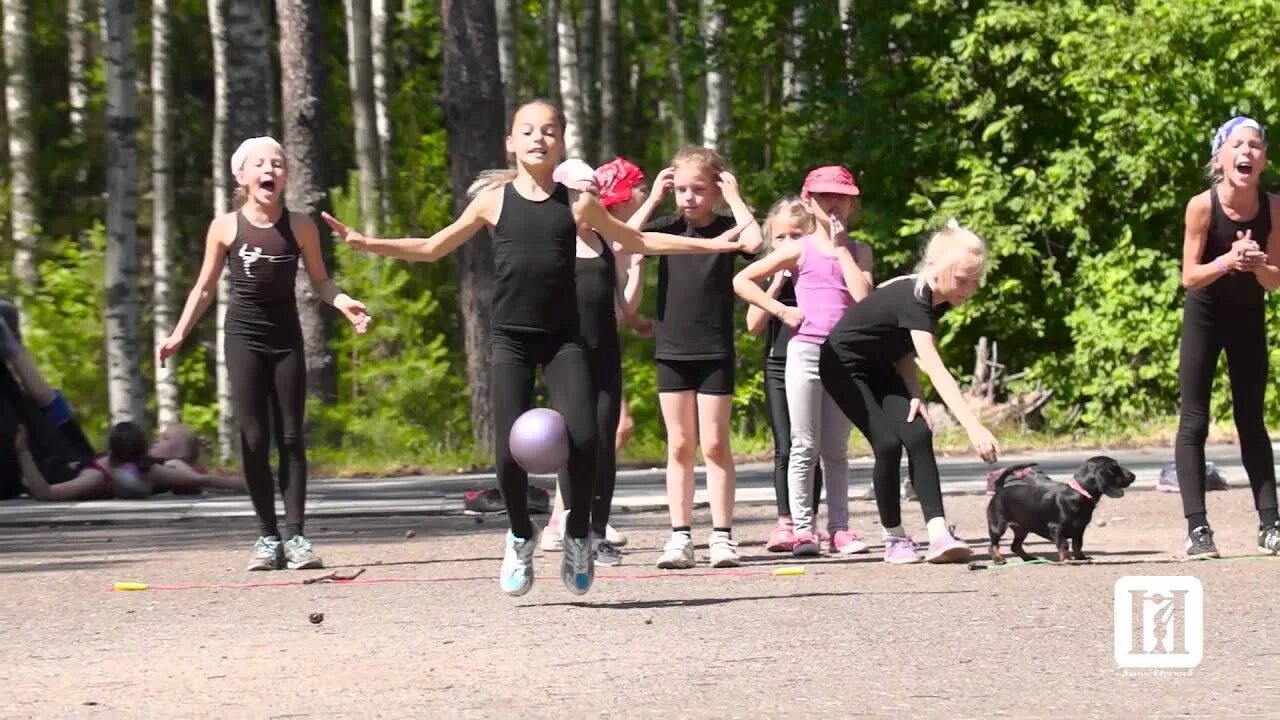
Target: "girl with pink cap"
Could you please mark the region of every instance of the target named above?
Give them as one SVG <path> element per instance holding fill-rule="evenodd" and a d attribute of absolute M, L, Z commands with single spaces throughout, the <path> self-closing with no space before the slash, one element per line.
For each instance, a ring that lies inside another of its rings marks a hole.
<path fill-rule="evenodd" d="M 786 350 L 785 383 L 790 425 L 790 453 L 787 478 L 790 497 L 790 528 L 782 517 L 774 535 L 791 534 L 791 552 L 800 556 L 820 554 L 821 542 L 814 526 L 813 507 L 815 465 L 820 460 L 827 489 L 829 552 L 840 554 L 866 553 L 869 545 L 849 527 L 848 500 L 848 443 L 852 424 L 824 389 L 818 369 L 821 345 L 848 306 L 870 293 L 870 249 L 856 243 L 850 246 L 844 226 L 858 189 L 847 169 L 830 165 L 813 170 L 806 179 L 802 198 L 786 198 L 779 205 L 793 228 L 804 232 L 794 241 L 782 244 L 766 257 L 750 265 L 735 278 L 734 287 L 740 297 L 769 312 L 793 331 Z M 794 279 L 796 306 L 787 306 L 761 288 L 761 281 L 787 271 Z"/>

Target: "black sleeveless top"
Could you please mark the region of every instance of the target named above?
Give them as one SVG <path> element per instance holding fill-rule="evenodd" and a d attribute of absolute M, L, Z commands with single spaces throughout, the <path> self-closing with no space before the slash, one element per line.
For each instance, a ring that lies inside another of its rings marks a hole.
<path fill-rule="evenodd" d="M 575 286 L 576 225 L 569 202 L 568 189 L 558 184 L 548 199 L 538 202 L 526 199 L 516 191 L 513 182 L 504 185 L 502 211 L 493 233 L 494 265 L 494 290 L 492 306 L 492 328 L 511 331 L 576 335 L 579 330 L 578 308 Z"/>
<path fill-rule="evenodd" d="M 236 213 L 237 233 L 229 248 L 227 261 L 230 275 L 231 289 L 225 320 L 225 334 L 243 338 L 258 350 L 289 350 L 298 346 L 302 340 L 295 290 L 300 251 L 290 225 L 290 214 L 286 209 L 272 227 L 264 228 L 254 225 L 240 212 Z"/>
<path fill-rule="evenodd" d="M 1252 231 L 1252 238 L 1265 253 L 1272 226 L 1269 198 L 1266 192 L 1259 188 L 1259 208 L 1254 217 L 1247 221 L 1237 221 L 1227 216 L 1221 205 L 1216 186 L 1210 190 L 1211 212 L 1206 241 L 1200 260 L 1201 264 L 1209 263 L 1230 251 L 1232 244 L 1237 241 L 1237 232 Z M 1230 272 L 1207 286 L 1188 293 L 1188 297 L 1208 303 L 1235 306 L 1257 306 L 1263 304 L 1266 292 L 1258 281 L 1256 275 L 1250 272 Z"/>
<path fill-rule="evenodd" d="M 601 254 L 596 257 L 575 256 L 576 293 L 581 335 L 584 345 L 591 350 L 620 351 L 615 300 L 617 296 L 616 258 L 608 242 L 601 237 Z"/>
<path fill-rule="evenodd" d="M 794 333 L 792 329 L 776 317 L 770 316 L 766 330 L 765 355 L 766 359 L 785 360 L 787 355 L 787 346 Z M 797 302 L 794 285 L 794 277 L 786 277 L 783 281 L 783 286 L 777 298 L 780 303 L 786 306 L 793 307 L 797 306 Z"/>

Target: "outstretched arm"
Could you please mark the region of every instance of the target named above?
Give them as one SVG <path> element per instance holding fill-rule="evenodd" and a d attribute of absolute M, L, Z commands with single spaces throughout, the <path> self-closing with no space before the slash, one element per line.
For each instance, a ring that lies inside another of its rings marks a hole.
<path fill-rule="evenodd" d="M 370 317 L 364 305 L 340 290 L 327 272 L 320 246 L 318 229 L 310 217 L 302 214 L 292 214 L 290 221 L 303 258 L 305 267 L 310 281 L 322 300 L 342 312 L 358 333 L 364 333 L 367 329 Z"/>
<path fill-rule="evenodd" d="M 745 301 L 763 309 L 794 328 L 799 326 L 804 317 L 797 308 L 786 306 L 763 289 L 760 284 L 767 278 L 789 269 L 794 270 L 798 262 L 801 249 L 798 243 L 789 243 L 773 251 L 765 257 L 750 264 L 735 276 L 733 283 L 735 293 Z"/>
<path fill-rule="evenodd" d="M 198 473 L 189 464 L 177 459 L 166 461 L 162 464 L 151 465 L 146 477 L 157 486 L 169 490 L 203 489 L 209 488 L 241 492 L 247 492 L 247 487 L 243 478 L 239 477 L 226 478 Z"/>
<path fill-rule="evenodd" d="M 749 230 L 748 226 L 740 225 L 714 238 L 687 237 L 661 233 L 646 233 L 613 217 L 603 206 L 595 196 L 589 193 L 580 193 L 573 204 L 575 219 L 587 222 L 607 240 L 620 246 L 624 252 L 650 255 L 696 253 L 736 252 L 744 248 L 734 239 L 740 234 Z"/>
<path fill-rule="evenodd" d="M 323 213 L 324 220 L 342 239 L 355 249 L 383 256 L 414 262 L 434 262 L 446 256 L 487 226 L 494 225 L 500 209 L 501 189 L 487 191 L 476 197 L 453 223 L 428 238 L 369 238 L 349 227 L 327 213 Z"/>

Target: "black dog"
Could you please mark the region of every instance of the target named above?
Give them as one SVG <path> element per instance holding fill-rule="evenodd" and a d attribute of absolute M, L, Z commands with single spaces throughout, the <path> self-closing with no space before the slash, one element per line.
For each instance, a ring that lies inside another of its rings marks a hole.
<path fill-rule="evenodd" d="M 1082 550 L 1083 535 L 1102 496 L 1119 498 L 1134 481 L 1135 475 L 1108 456 L 1095 456 L 1082 464 L 1068 483 L 1057 482 L 1045 473 L 1034 462 L 1006 468 L 994 482 L 994 494 L 989 503 L 987 513 L 990 536 L 990 553 L 993 564 L 1003 564 L 1006 560 L 998 548 L 1006 529 L 1011 527 L 1014 532 L 1011 550 L 1025 561 L 1037 559 L 1023 550 L 1022 544 L 1030 532 L 1056 543 L 1059 563 L 1068 560 L 1068 541 L 1072 546 L 1071 559 L 1079 561 L 1089 560 Z"/>

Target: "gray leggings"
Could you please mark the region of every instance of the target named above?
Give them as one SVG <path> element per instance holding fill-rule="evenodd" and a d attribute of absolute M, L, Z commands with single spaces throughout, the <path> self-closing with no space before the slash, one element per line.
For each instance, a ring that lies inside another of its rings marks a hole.
<path fill-rule="evenodd" d="M 796 532 L 814 532 L 813 500 L 815 467 L 821 461 L 823 479 L 827 487 L 828 531 L 849 530 L 848 495 L 848 447 L 852 423 L 824 389 L 819 372 L 820 345 L 793 339 L 787 347 L 786 388 L 791 428 L 791 444 L 788 478 L 791 514 Z"/>

